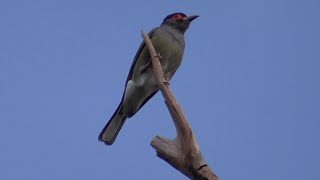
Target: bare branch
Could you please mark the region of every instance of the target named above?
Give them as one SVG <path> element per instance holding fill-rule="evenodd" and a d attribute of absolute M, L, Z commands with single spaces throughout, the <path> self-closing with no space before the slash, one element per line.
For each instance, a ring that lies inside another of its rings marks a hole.
<path fill-rule="evenodd" d="M 152 65 L 155 79 L 161 91 L 168 109 L 174 122 L 176 129 L 177 133 L 177 137 L 172 140 L 159 136 L 154 137 L 151 142 L 151 146 L 156 150 L 157 156 L 169 163 L 172 166 L 191 179 L 200 179 L 217 180 L 219 179 L 206 163 L 200 151 L 198 144 L 181 106 L 180 105 L 173 94 L 172 90 L 170 88 L 169 84 L 164 77 L 159 58 L 159 54 L 157 54 L 154 48 L 150 39 L 146 33 L 140 32 L 149 50 L 152 60 Z"/>

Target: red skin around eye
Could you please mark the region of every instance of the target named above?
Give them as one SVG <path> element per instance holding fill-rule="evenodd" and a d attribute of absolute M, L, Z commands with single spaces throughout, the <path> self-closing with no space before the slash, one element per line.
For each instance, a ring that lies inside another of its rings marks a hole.
<path fill-rule="evenodd" d="M 177 14 L 172 18 L 177 19 L 183 19 L 185 16 L 181 14 Z"/>

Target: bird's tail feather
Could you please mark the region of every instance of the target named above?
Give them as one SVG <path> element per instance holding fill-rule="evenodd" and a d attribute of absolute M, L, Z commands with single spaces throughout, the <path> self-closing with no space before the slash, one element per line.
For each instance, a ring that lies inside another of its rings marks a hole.
<path fill-rule="evenodd" d="M 108 145 L 112 145 L 116 138 L 125 121 L 127 118 L 127 116 L 122 113 L 122 103 L 120 103 L 117 109 L 111 118 L 105 126 L 99 135 L 99 137 L 98 139 Z"/>

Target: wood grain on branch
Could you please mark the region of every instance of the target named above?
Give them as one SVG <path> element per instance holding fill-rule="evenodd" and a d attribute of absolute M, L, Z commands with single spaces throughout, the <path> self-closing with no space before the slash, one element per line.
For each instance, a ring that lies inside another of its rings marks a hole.
<path fill-rule="evenodd" d="M 177 137 L 172 140 L 159 136 L 154 137 L 151 142 L 151 146 L 156 150 L 157 156 L 169 163 L 172 166 L 191 179 L 195 179 L 196 180 L 201 179 L 216 180 L 220 179 L 217 176 L 206 163 L 205 160 L 200 151 L 198 144 L 182 108 L 176 99 L 163 73 L 159 59 L 159 55 L 154 48 L 150 39 L 146 33 L 140 32 L 149 50 L 152 60 L 152 65 L 155 79 L 160 89 L 162 94 L 165 99 L 165 102 L 173 120 L 176 128 L 177 133 Z"/>

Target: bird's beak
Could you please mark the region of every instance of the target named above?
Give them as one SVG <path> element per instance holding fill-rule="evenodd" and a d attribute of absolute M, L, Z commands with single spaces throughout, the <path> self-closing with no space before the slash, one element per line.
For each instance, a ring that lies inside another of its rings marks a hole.
<path fill-rule="evenodd" d="M 195 16 L 190 16 L 186 17 L 186 21 L 187 20 L 190 22 L 199 17 L 198 15 L 193 15 Z"/>

